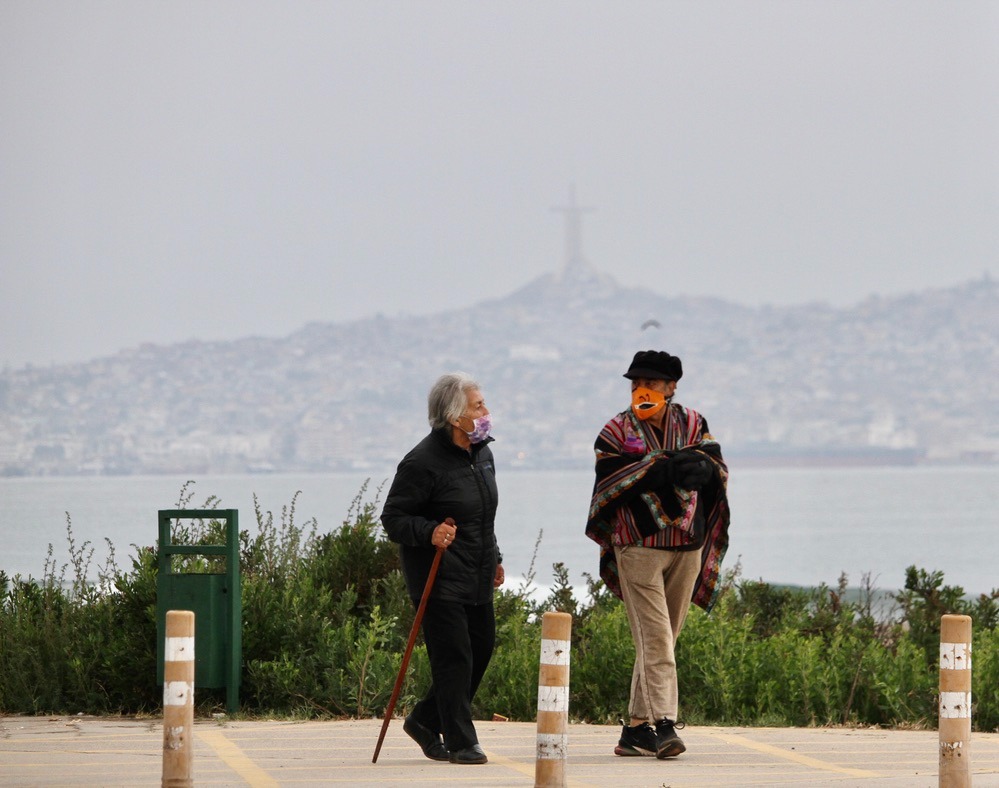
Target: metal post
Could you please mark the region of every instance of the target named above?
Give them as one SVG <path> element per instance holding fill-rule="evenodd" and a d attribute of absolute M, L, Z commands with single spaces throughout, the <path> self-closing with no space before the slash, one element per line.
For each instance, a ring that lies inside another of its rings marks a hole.
<path fill-rule="evenodd" d="M 192 787 L 193 741 L 193 707 L 195 663 L 194 651 L 195 615 L 190 611 L 167 611 L 165 631 L 163 753 L 161 786 L 188 788 Z"/>
<path fill-rule="evenodd" d="M 567 748 L 570 664 L 570 645 L 572 618 L 570 614 L 559 612 L 547 612 L 543 614 L 538 696 L 536 765 L 535 788 L 564 788 L 566 784 L 565 764 Z"/>
<path fill-rule="evenodd" d="M 971 742 L 971 683 L 972 619 L 965 615 L 944 615 L 941 620 L 939 688 L 939 788 L 969 788 L 971 784 L 970 746 Z"/>

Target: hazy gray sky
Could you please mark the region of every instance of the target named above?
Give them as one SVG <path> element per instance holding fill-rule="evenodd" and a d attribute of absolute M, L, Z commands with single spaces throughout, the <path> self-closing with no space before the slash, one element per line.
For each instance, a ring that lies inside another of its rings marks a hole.
<path fill-rule="evenodd" d="M 999 2 L 771 2 L 375 2 L 188 2 L 3 0 L 0 17 L 0 366 L 85 360 L 146 342 L 286 335 L 308 322 L 443 311 L 509 292 L 562 264 L 563 217 L 551 208 L 565 203 L 571 183 L 586 206 L 582 246 L 590 263 L 628 284 L 645 283 L 663 294 L 712 294 L 748 305 L 826 300 L 838 305 L 999 274 Z"/>

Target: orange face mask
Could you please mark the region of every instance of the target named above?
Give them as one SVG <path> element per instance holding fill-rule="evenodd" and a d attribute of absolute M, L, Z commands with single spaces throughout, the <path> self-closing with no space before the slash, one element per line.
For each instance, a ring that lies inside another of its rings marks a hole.
<path fill-rule="evenodd" d="M 632 409 L 636 416 L 641 420 L 646 420 L 654 416 L 660 412 L 667 403 L 665 394 L 654 390 L 642 387 L 638 387 L 632 393 Z"/>

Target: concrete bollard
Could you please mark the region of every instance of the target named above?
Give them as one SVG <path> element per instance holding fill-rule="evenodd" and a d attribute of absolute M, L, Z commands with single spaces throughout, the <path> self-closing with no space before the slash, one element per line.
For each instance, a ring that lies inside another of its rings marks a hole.
<path fill-rule="evenodd" d="M 566 781 L 565 765 L 567 749 L 570 658 L 570 645 L 572 618 L 570 614 L 559 612 L 546 612 L 543 616 L 538 698 L 536 767 L 535 788 L 564 788 Z"/>
<path fill-rule="evenodd" d="M 164 704 L 162 782 L 163 788 L 177 786 L 188 788 L 192 786 L 194 685 L 195 667 L 194 647 L 195 615 L 190 611 L 166 611 L 164 666 Z"/>
<path fill-rule="evenodd" d="M 970 746 L 971 742 L 971 683 L 972 619 L 965 615 L 944 615 L 941 620 L 939 688 L 939 788 L 966 788 L 971 786 Z"/>

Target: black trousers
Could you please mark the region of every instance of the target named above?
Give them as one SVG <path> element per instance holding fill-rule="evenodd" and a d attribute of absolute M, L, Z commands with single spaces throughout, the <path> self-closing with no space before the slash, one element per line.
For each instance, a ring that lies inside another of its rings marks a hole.
<path fill-rule="evenodd" d="M 417 703 L 411 714 L 413 719 L 431 730 L 443 734 L 445 747 L 450 751 L 462 750 L 479 742 L 473 723 L 471 703 L 491 658 L 495 643 L 495 618 L 493 604 L 472 605 L 430 599 L 425 610 L 422 625 L 432 673 L 432 683 L 425 697 Z"/>

